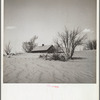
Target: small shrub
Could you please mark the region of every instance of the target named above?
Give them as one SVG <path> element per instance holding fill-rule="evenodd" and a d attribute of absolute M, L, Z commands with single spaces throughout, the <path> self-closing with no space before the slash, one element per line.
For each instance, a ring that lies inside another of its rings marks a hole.
<path fill-rule="evenodd" d="M 46 59 L 46 55 L 42 54 L 43 55 L 39 55 L 39 59 L 40 58 Z"/>
<path fill-rule="evenodd" d="M 40 55 L 39 54 L 39 58 L 42 58 L 44 56 Z"/>
<path fill-rule="evenodd" d="M 16 54 L 14 53 L 9 54 L 12 56 Z"/>
<path fill-rule="evenodd" d="M 64 55 L 60 53 L 54 53 L 52 54 L 48 54 L 44 55 L 44 54 L 39 56 L 39 58 L 41 58 L 47 60 L 53 60 L 66 61 L 66 59 Z"/>
<path fill-rule="evenodd" d="M 60 55 L 58 53 L 54 53 L 52 56 L 52 59 L 55 60 L 60 60 Z"/>
<path fill-rule="evenodd" d="M 61 61 L 66 61 L 66 59 L 64 55 L 61 55 L 60 58 Z"/>
<path fill-rule="evenodd" d="M 12 48 L 10 44 L 10 41 L 6 46 L 4 50 L 6 54 L 6 55 L 10 55 Z"/>

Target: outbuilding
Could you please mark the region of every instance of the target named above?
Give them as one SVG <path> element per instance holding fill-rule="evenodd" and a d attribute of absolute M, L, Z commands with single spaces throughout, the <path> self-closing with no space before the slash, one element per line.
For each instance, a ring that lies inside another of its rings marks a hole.
<path fill-rule="evenodd" d="M 52 53 L 56 50 L 55 49 L 53 45 L 46 45 L 42 44 L 42 46 L 36 46 L 32 51 L 32 53 Z"/>

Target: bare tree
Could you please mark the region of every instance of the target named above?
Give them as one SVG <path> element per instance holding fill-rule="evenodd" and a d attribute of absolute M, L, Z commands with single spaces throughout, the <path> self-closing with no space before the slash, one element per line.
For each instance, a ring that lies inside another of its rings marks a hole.
<path fill-rule="evenodd" d="M 79 30 L 79 28 L 75 29 L 72 31 L 68 31 L 67 28 L 66 28 L 64 33 L 58 33 L 59 38 L 54 41 L 55 43 L 61 50 L 64 54 L 66 58 L 66 61 L 68 59 L 72 59 L 72 57 L 74 53 L 75 49 L 78 45 L 82 45 L 84 42 L 87 36 L 85 35 L 87 34 L 82 34 L 82 31 Z"/>
<path fill-rule="evenodd" d="M 36 36 L 35 36 L 31 38 L 29 42 L 23 42 L 22 47 L 24 50 L 24 51 L 29 53 L 30 52 L 35 48 L 37 44 L 35 42 L 38 37 Z"/>
<path fill-rule="evenodd" d="M 10 41 L 5 47 L 5 49 L 4 50 L 7 55 L 9 55 L 11 52 L 12 48 L 10 44 Z"/>

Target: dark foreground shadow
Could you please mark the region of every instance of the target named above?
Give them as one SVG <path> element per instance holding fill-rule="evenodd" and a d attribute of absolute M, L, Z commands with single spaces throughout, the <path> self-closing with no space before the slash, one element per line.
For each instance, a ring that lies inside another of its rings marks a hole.
<path fill-rule="evenodd" d="M 72 60 L 79 60 L 86 59 L 88 58 L 80 57 L 73 57 Z"/>

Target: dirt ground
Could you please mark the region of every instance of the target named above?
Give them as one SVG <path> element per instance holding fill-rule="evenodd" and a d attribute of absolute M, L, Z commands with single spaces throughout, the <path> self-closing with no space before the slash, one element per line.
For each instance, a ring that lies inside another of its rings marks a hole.
<path fill-rule="evenodd" d="M 40 54 L 36 54 L 30 53 L 26 54 L 16 55 L 12 56 L 9 58 L 5 56 L 4 58 L 3 73 L 3 79 L 4 83 L 95 83 L 96 81 L 96 51 L 92 50 L 93 51 L 88 50 L 86 51 L 79 51 L 75 52 L 73 61 L 72 59 L 66 62 L 60 61 L 53 61 L 55 60 L 50 61 L 48 60 L 44 60 L 40 58 L 39 57 Z"/>

